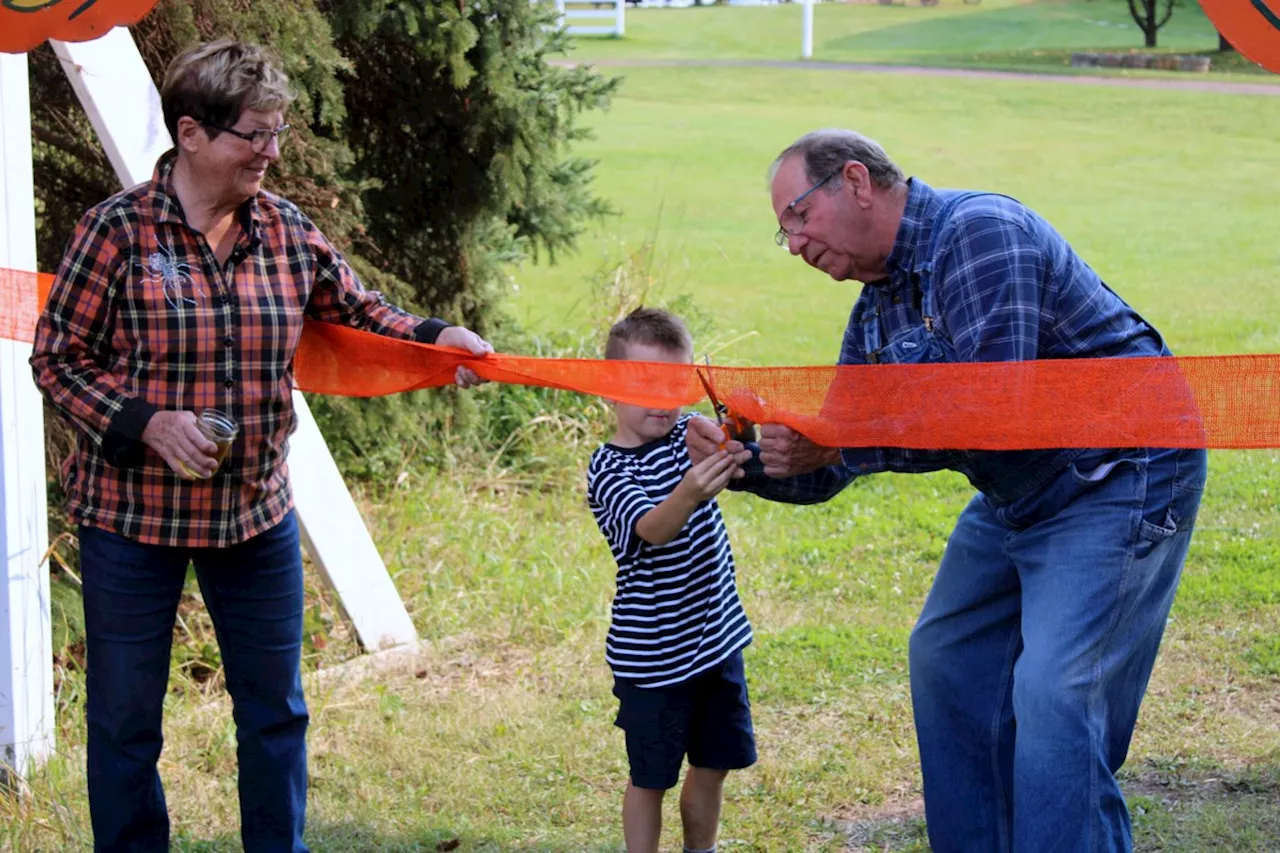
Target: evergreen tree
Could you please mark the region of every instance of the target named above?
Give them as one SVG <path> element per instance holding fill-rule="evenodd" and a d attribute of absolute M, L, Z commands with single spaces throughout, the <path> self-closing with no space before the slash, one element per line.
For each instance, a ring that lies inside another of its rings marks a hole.
<path fill-rule="evenodd" d="M 585 110 L 605 107 L 618 82 L 586 69 L 549 65 L 548 57 L 569 51 L 568 37 L 554 27 L 555 9 L 521 0 L 406 0 L 319 0 L 352 71 L 345 75 L 347 140 L 356 158 L 351 175 L 365 186 L 366 231 L 357 243 L 359 254 L 370 261 L 364 277 L 398 303 L 464 323 L 484 334 L 498 333 L 495 310 L 506 291 L 500 265 L 570 248 L 587 219 L 607 211 L 590 192 L 591 161 L 571 155 L 569 145 L 585 135 L 577 120 Z M 329 398 L 314 400 L 316 415 L 337 453 L 359 457 L 360 470 L 373 475 L 402 464 L 406 447 L 416 447 L 449 418 L 459 418 L 450 428 L 464 432 L 476 429 L 474 412 L 464 406 L 443 410 L 438 392 L 368 400 Z"/>
<path fill-rule="evenodd" d="M 501 265 L 569 249 L 589 218 L 607 211 L 590 187 L 592 162 L 571 154 L 570 145 L 585 136 L 578 119 L 585 110 L 606 107 L 617 84 L 588 69 L 553 67 L 547 58 L 569 50 L 568 37 L 554 28 L 554 10 L 522 0 L 411 0 L 404 2 L 330 0 L 276 0 L 269 4 L 227 0 L 163 0 L 133 31 L 145 61 L 157 82 L 171 58 L 192 42 L 229 35 L 269 45 L 277 52 L 298 96 L 287 117 L 295 129 L 268 181 L 268 188 L 298 203 L 345 253 L 366 284 L 413 311 L 439 315 L 492 334 L 505 292 Z M 116 179 L 55 57 L 47 47 L 31 54 L 39 261 L 43 269 L 54 269 L 82 211 L 119 190 Z M 311 398 L 317 419 L 346 472 L 376 475 L 402 463 L 412 447 L 445 424 L 458 428 L 453 396 L 426 392 L 372 400 Z"/>

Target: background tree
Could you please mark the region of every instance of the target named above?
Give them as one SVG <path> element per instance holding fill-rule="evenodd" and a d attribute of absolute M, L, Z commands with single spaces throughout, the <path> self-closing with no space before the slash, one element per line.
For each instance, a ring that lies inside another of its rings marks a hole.
<path fill-rule="evenodd" d="M 320 0 L 340 51 L 352 62 L 345 75 L 346 137 L 356 160 L 350 174 L 364 186 L 366 231 L 356 243 L 359 254 L 370 262 L 363 273 L 400 303 L 463 322 L 502 341 L 504 321 L 499 307 L 508 286 L 501 266 L 528 257 L 549 257 L 572 247 L 587 220 L 608 211 L 590 187 L 592 162 L 572 154 L 569 146 L 586 135 L 578 123 L 583 111 L 606 107 L 617 84 L 588 69 L 551 66 L 547 58 L 570 50 L 551 4 L 536 6 L 525 0 Z M 361 455 L 360 469 L 374 474 L 401 466 L 405 446 L 423 448 L 423 430 L 452 417 L 452 428 L 475 432 L 476 413 L 464 402 L 440 413 L 441 395 L 426 393 L 373 400 L 327 398 L 316 402 L 317 417 L 329 438 Z"/>
<path fill-rule="evenodd" d="M 267 181 L 268 188 L 295 201 L 346 255 L 366 284 L 409 308 L 468 323 L 513 350 L 526 349 L 502 311 L 506 264 L 568 250 L 589 219 L 608 210 L 590 189 L 593 162 L 573 155 L 570 147 L 586 134 L 578 122 L 584 111 L 606 107 L 617 83 L 586 69 L 556 68 L 547 59 L 572 46 L 554 27 L 555 11 L 520 0 L 410 0 L 401 3 L 298 0 L 162 0 L 132 32 L 153 78 L 159 81 L 171 58 L 193 42 L 229 35 L 273 47 L 297 94 L 287 117 L 294 129 Z M 435 464 L 464 444 L 493 457 L 492 447 L 518 453 L 531 413 L 558 407 L 586 423 L 590 401 L 562 392 L 504 386 L 487 388 L 480 407 L 475 396 L 427 392 L 371 400 L 313 397 L 309 401 L 344 474 L 377 478 L 412 465 Z M 121 190 L 118 181 L 54 53 L 46 45 L 30 54 L 39 268 L 55 269 L 83 211 Z M 82 667 L 79 588 L 71 579 L 76 562 L 56 470 L 75 442 L 61 417 L 47 413 L 51 534 L 57 543 L 52 560 L 56 671 L 59 678 Z M 217 657 L 193 615 L 188 620 L 195 633 L 174 643 L 184 670 L 199 680 L 219 671 Z M 308 623 L 308 638 L 328 629 Z"/>
<path fill-rule="evenodd" d="M 1152 48 L 1157 47 L 1157 31 L 1166 24 L 1171 17 L 1174 5 L 1174 0 L 1128 0 L 1129 9 L 1132 17 L 1144 34 L 1145 47 Z"/>
<path fill-rule="evenodd" d="M 163 0 L 133 31 L 145 61 L 157 81 L 172 57 L 192 42 L 228 35 L 269 45 L 277 52 L 298 96 L 288 117 L 295 130 L 267 186 L 297 202 L 344 252 L 368 286 L 411 309 L 461 322 L 499 338 L 507 332 L 500 306 L 507 289 L 503 265 L 569 250 L 588 220 L 608 211 L 590 188 L 592 161 L 572 155 L 571 145 L 586 135 L 578 120 L 585 111 L 606 107 L 617 83 L 585 68 L 561 68 L 547 61 L 571 48 L 550 5 L 535 6 L 526 0 L 372 0 L 275 0 L 269 4 L 235 0 Z M 53 53 L 45 46 L 31 55 L 40 266 L 54 269 L 82 211 L 118 191 L 117 181 Z M 439 454 L 417 451 L 446 425 L 452 434 L 478 430 L 476 409 L 453 395 L 424 392 L 374 400 L 313 398 L 314 414 L 347 474 L 378 475 L 403 466 L 407 457 L 428 462 Z"/>

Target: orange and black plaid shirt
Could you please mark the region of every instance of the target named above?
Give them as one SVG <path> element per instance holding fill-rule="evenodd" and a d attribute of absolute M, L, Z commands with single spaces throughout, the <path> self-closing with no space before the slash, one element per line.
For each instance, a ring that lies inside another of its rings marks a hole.
<path fill-rule="evenodd" d="M 343 257 L 296 205 L 263 191 L 240 209 L 240 239 L 226 263 L 220 265 L 206 239 L 188 225 L 170 181 L 174 153 L 161 157 L 151 181 L 112 197 L 84 214 L 61 265 L 38 323 L 31 365 L 45 397 L 78 427 L 78 447 L 66 473 L 70 513 L 79 523 L 112 531 L 144 543 L 188 547 L 225 547 L 264 532 L 279 522 L 292 506 L 285 459 L 295 420 L 292 403 L 293 361 L 305 316 L 399 338 L 433 342 L 446 323 L 414 316 L 386 303 L 379 293 L 365 290 Z M 140 440 L 147 421 L 157 410 L 200 410 L 222 408 L 240 423 L 240 434 L 218 472 L 210 480 L 187 482 Z"/>

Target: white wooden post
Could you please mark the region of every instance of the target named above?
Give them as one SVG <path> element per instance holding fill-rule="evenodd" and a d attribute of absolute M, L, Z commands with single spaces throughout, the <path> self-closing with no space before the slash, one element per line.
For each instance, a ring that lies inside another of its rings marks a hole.
<path fill-rule="evenodd" d="M 291 438 L 289 456 L 291 481 L 304 544 L 320 572 L 334 590 L 351 620 L 362 645 L 368 652 L 417 642 L 416 631 L 388 572 L 344 482 L 303 395 L 295 391 L 293 397 L 297 427 Z"/>
<path fill-rule="evenodd" d="M 554 0 L 557 17 L 557 26 L 571 35 L 612 35 L 621 38 L 625 33 L 625 0 L 613 0 L 614 6 L 613 10 L 596 8 L 597 4 L 591 0 Z M 609 24 L 593 24 L 590 20 L 609 20 Z M 540 0 L 530 0 L 536 4 Z"/>
<path fill-rule="evenodd" d="M 42 561 L 48 543 L 43 442 L 43 408 L 28 362 L 31 345 L 0 338 L 0 555 L 5 574 L 0 579 L 0 782 L 15 782 L 51 753 L 54 743 L 54 718 L 49 575 Z M 0 53 L 0 267 L 36 272 L 35 221 L 27 63 L 26 56 Z"/>
<path fill-rule="evenodd" d="M 150 179 L 157 159 L 173 145 L 163 121 L 159 94 L 127 28 L 117 27 L 95 40 L 87 42 L 50 42 L 123 187 L 129 188 Z"/>
<path fill-rule="evenodd" d="M 416 631 L 300 391 L 292 396 L 299 427 L 292 437 L 289 458 L 291 482 L 304 543 L 315 564 L 332 585 L 356 629 L 361 645 L 370 651 L 417 642 Z M 128 29 L 119 26 L 95 41 L 75 43 L 50 41 L 125 187 L 149 180 L 157 158 L 172 145 L 164 124 L 158 90 L 150 77 Z"/>
<path fill-rule="evenodd" d="M 802 58 L 807 59 L 812 58 L 813 48 L 813 10 L 814 0 L 804 0 L 803 5 L 802 46 Z"/>

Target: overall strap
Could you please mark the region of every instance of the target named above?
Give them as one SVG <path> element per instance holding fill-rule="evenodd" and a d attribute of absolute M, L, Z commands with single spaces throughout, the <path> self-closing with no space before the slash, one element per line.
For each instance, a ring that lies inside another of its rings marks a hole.
<path fill-rule="evenodd" d="M 953 214 L 958 205 L 970 199 L 982 196 L 995 196 L 1008 197 L 998 193 L 978 191 L 962 191 L 953 193 L 947 198 L 932 222 L 929 246 L 913 271 L 920 293 L 920 309 L 926 329 L 932 332 L 939 312 L 933 279 L 934 263 L 942 230 Z"/>

